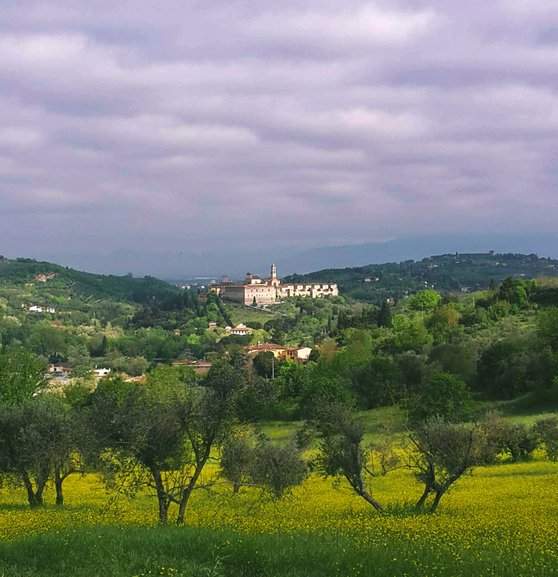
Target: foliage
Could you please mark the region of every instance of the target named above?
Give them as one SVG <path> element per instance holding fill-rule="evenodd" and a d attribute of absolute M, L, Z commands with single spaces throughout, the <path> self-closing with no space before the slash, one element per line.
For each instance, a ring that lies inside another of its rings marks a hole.
<path fill-rule="evenodd" d="M 280 499 L 286 494 L 291 492 L 293 488 L 301 484 L 307 478 L 307 469 L 306 464 L 302 458 L 300 452 L 293 443 L 280 445 L 272 443 L 266 438 L 260 438 L 253 452 L 253 458 L 250 471 L 250 480 L 267 492 L 275 499 Z"/>
<path fill-rule="evenodd" d="M 252 441 L 245 432 L 237 432 L 236 434 L 232 434 L 225 440 L 223 444 L 220 462 L 221 476 L 231 483 L 233 488 L 233 493 L 238 493 L 242 485 L 250 483 L 250 471 L 252 470 L 254 453 Z"/>
<path fill-rule="evenodd" d="M 548 458 L 554 462 L 558 461 L 558 417 L 549 417 L 537 420 L 533 428 L 533 433 L 544 445 Z"/>
<path fill-rule="evenodd" d="M 461 377 L 450 373 L 442 372 L 436 374 L 426 381 L 417 394 L 411 396 L 408 409 L 410 418 L 413 423 L 417 423 L 435 418 L 440 418 L 450 422 L 457 422 L 466 420 L 471 415 L 472 399 L 471 392 Z"/>
<path fill-rule="evenodd" d="M 58 398 L 48 395 L 40 395 L 34 398 L 24 400 L 18 405 L 4 407 L 0 414 L 0 449 L 1 473 L 15 483 L 24 487 L 26 491 L 29 505 L 35 507 L 43 505 L 43 495 L 47 482 L 51 477 L 55 481 L 58 505 L 63 505 L 62 483 L 67 476 L 75 470 L 74 453 L 79 449 L 76 445 L 76 436 L 68 407 Z"/>
<path fill-rule="evenodd" d="M 232 395 L 239 385 L 239 376 L 233 367 L 224 363 L 214 365 L 200 387 L 196 382 L 192 372 L 161 366 L 151 373 L 146 383 L 132 388 L 122 381 L 114 380 L 91 394 L 90 419 L 101 447 L 105 448 L 104 459 L 111 487 L 118 485 L 134 493 L 144 486 L 153 490 L 157 495 L 160 523 L 166 523 L 170 504 L 178 505 L 177 523 L 182 523 L 190 496 L 197 487 L 203 470 L 209 459 L 214 445 L 220 442 L 228 429 L 234 403 Z"/>
<path fill-rule="evenodd" d="M 543 275 L 556 276 L 558 268 L 558 261 L 545 258 L 539 258 L 535 255 L 482 253 L 459 254 L 455 253 L 433 256 L 417 261 L 410 260 L 398 263 L 385 263 L 339 269 L 327 269 L 303 275 L 292 275 L 284 280 L 291 282 L 312 282 L 326 279 L 330 282 L 337 282 L 342 295 L 372 303 L 379 303 L 386 298 L 402 299 L 410 293 L 424 290 L 424 286 L 433 287 L 442 292 L 479 291 L 501 282 L 510 277 L 538 278 Z M 558 304 L 556 297 L 556 289 L 550 285 L 536 295 L 540 302 Z"/>
<path fill-rule="evenodd" d="M 511 457 L 512 461 L 517 462 L 529 460 L 539 443 L 536 432 L 524 424 L 506 424 L 501 430 L 500 435 L 500 445 L 502 450 L 508 452 Z"/>
<path fill-rule="evenodd" d="M 46 369 L 39 359 L 26 350 L 21 348 L 10 348 L 0 352 L 0 403 L 6 405 L 16 405 L 30 399 L 35 393 L 43 388 L 46 382 L 44 374 Z"/>
<path fill-rule="evenodd" d="M 409 307 L 414 310 L 423 311 L 433 311 L 440 304 L 441 300 L 441 295 L 437 291 L 433 290 L 424 290 L 417 293 L 409 299 Z"/>

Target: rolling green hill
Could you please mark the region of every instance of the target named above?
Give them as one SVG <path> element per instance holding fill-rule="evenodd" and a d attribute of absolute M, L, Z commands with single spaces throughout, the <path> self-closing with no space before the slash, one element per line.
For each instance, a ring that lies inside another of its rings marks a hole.
<path fill-rule="evenodd" d="M 172 294 L 180 294 L 180 289 L 153 277 L 135 278 L 130 275 L 125 276 L 103 275 L 89 273 L 76 270 L 51 263 L 22 258 L 12 260 L 4 258 L 0 262 L 0 287 L 4 288 L 20 286 L 33 287 L 38 296 L 42 296 L 48 300 L 52 296 L 77 296 L 96 299 L 107 298 L 129 302 L 144 303 L 155 298 L 159 299 L 167 297 Z"/>
<path fill-rule="evenodd" d="M 558 260 L 540 258 L 536 255 L 510 254 L 492 253 L 448 254 L 434 256 L 418 261 L 409 260 L 398 263 L 373 264 L 365 266 L 340 269 L 326 269 L 304 275 L 293 275 L 285 278 L 284 282 L 305 282 L 320 281 L 337 282 L 341 293 L 357 299 L 372 302 L 378 302 L 386 298 L 400 298 L 408 294 L 427 287 L 443 292 L 471 292 L 488 288 L 491 282 L 498 283 L 511 276 L 518 276 L 528 279 L 543 276 L 558 276 Z"/>

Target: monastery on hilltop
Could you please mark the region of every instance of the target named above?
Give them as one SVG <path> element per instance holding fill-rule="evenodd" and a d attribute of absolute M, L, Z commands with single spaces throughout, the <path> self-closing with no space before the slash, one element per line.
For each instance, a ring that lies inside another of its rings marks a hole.
<path fill-rule="evenodd" d="M 271 278 L 261 278 L 248 272 L 244 284 L 222 283 L 212 285 L 211 290 L 224 299 L 238 302 L 251 306 L 274 304 L 283 298 L 297 296 L 316 298 L 328 296 L 335 296 L 339 294 L 337 284 L 331 283 L 298 283 L 282 284 L 277 275 L 276 265 L 271 265 Z"/>

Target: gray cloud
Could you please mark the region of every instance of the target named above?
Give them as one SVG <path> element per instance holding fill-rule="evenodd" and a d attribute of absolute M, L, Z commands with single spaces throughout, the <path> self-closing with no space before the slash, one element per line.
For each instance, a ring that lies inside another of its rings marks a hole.
<path fill-rule="evenodd" d="M 558 132 L 558 10 L 550 0 L 531 5 L 519 0 L 488 3 L 439 0 L 414 2 L 301 1 L 180 1 L 119 3 L 91 0 L 84 8 L 69 0 L 6 0 L 0 18 L 0 237 L 2 252 L 28 256 L 82 255 L 84 267 L 105 254 L 107 271 L 123 266 L 111 253 L 193 254 L 183 267 L 199 265 L 199 254 L 244 267 L 243 255 L 285 253 L 313 247 L 381 241 L 404 236 L 461 233 L 554 232 L 558 223 L 556 205 Z M 127 270 L 170 274 L 170 267 L 142 269 L 141 258 L 132 257 Z"/>

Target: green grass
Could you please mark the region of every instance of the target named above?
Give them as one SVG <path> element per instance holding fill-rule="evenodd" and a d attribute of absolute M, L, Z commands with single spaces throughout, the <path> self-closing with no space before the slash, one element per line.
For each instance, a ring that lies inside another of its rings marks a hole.
<path fill-rule="evenodd" d="M 263 324 L 271 319 L 275 314 L 273 309 L 270 311 L 263 311 L 239 304 L 227 303 L 226 308 L 232 321 L 236 325 L 242 322 L 250 327 L 250 323 L 255 321 Z"/>
<path fill-rule="evenodd" d="M 108 509 L 108 497 L 94 475 L 72 477 L 68 480 L 66 508 L 58 510 L 52 505 L 31 512 L 24 504 L 23 490 L 0 489 L 0 520 L 5 542 L 0 543 L 0 577 L 143 577 L 161 575 L 180 577 L 470 577 L 558 577 L 558 484 L 558 468 L 554 463 L 536 462 L 476 468 L 473 475 L 464 477 L 448 495 L 436 515 L 415 515 L 411 506 L 422 490 L 409 472 L 401 471 L 373 480 L 373 490 L 388 511 L 381 517 L 343 485 L 335 489 L 330 481 L 313 476 L 287 500 L 279 503 L 259 499 L 256 492 L 246 489 L 234 498 L 228 488 L 196 492 L 186 527 L 155 527 L 154 499 L 142 494 L 132 501 L 125 500 Z M 398 431 L 401 415 L 394 407 L 362 412 L 369 440 L 378 440 Z M 263 430 L 274 440 L 288 439 L 300 423 L 269 422 Z M 535 420 L 539 415 L 516 415 L 505 418 Z M 49 492 L 47 502 L 52 504 L 53 496 Z"/>
<path fill-rule="evenodd" d="M 199 577 L 315 577 L 346 576 L 389 577 L 398 576 L 417 577 L 426 575 L 460 577 L 476 576 L 515 577 L 522 575 L 536 575 L 538 559 L 534 558 L 531 570 L 524 571 L 506 562 L 506 553 L 491 548 L 455 551 L 451 543 L 438 543 L 436 548 L 426 546 L 427 540 L 409 540 L 403 535 L 394 538 L 390 543 L 376 542 L 365 547 L 356 540 L 330 532 L 320 533 L 307 532 L 249 535 L 238 534 L 233 531 L 214 531 L 190 528 L 145 528 L 129 527 L 125 529 L 99 528 L 46 534 L 0 545 L 0 571 L 7 577 L 98 577 L 102 576 L 125 577 L 156 575 Z M 545 577 L 557 575 L 546 567 Z"/>

